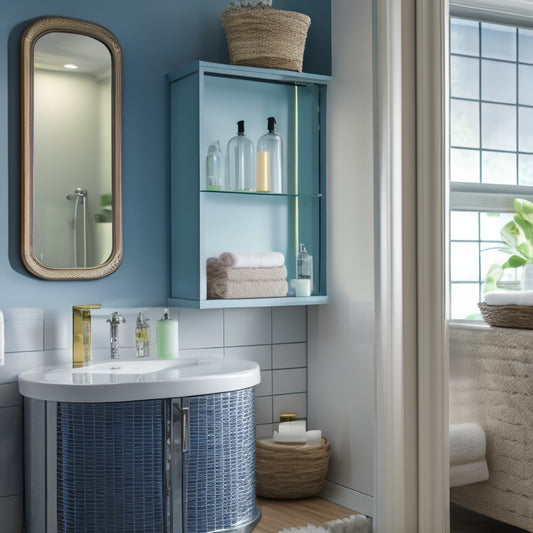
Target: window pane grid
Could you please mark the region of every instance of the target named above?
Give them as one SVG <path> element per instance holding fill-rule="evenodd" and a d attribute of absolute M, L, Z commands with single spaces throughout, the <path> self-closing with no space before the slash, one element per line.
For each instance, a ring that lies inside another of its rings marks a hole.
<path fill-rule="evenodd" d="M 450 213 L 450 271 L 451 319 L 481 319 L 477 304 L 483 299 L 484 279 L 491 264 L 505 261 L 508 257 L 499 250 L 501 244 L 499 230 L 514 215 L 504 210 L 510 209 L 510 199 L 518 197 L 530 198 L 533 193 L 533 57 L 533 33 L 530 29 L 453 17 L 450 21 L 450 143 L 450 179 L 454 196 Z M 519 288 L 520 269 L 506 269 L 500 284 L 505 288 Z M 487 213 L 496 210 L 500 213 Z"/>

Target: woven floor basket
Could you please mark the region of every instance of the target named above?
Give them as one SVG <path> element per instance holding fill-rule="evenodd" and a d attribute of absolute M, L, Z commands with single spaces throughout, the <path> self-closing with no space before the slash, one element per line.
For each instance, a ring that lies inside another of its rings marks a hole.
<path fill-rule="evenodd" d="M 311 21 L 307 15 L 291 11 L 279 10 L 268 7 L 242 8 L 226 9 L 222 14 L 222 24 L 225 30 L 229 51 L 231 64 L 290 70 L 301 72 L 303 67 L 303 58 L 308 29 Z"/>
<path fill-rule="evenodd" d="M 311 447 L 280 444 L 274 444 L 268 439 L 256 441 L 256 492 L 258 496 L 277 499 L 295 499 L 309 497 L 317 495 L 323 487 L 327 473 L 331 454 L 330 445 L 325 438 L 320 445 Z"/>
<path fill-rule="evenodd" d="M 533 329 L 533 306 L 513 305 L 490 305 L 483 302 L 478 304 L 480 311 L 485 322 L 491 326 L 526 329 Z"/>

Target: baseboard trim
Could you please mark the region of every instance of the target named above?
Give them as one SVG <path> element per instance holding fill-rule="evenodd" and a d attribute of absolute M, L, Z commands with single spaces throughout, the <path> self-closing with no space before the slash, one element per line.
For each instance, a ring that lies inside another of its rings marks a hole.
<path fill-rule="evenodd" d="M 320 494 L 320 496 L 335 503 L 356 511 L 370 517 L 373 516 L 374 501 L 373 497 L 367 495 L 332 482 L 326 481 L 326 482 Z"/>

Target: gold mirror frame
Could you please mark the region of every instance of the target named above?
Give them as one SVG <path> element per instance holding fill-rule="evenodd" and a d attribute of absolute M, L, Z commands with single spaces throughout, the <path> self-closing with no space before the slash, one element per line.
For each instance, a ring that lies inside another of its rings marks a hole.
<path fill-rule="evenodd" d="M 121 162 L 121 75 L 122 61 L 120 45 L 112 33 L 101 26 L 85 21 L 61 17 L 47 17 L 38 20 L 30 25 L 23 34 L 21 45 L 21 192 L 21 252 L 24 265 L 33 274 L 43 279 L 52 280 L 84 280 L 102 278 L 114 272 L 120 264 L 123 256 Z M 110 257 L 103 264 L 92 267 L 62 268 L 53 268 L 43 265 L 35 255 L 33 247 L 33 224 L 34 220 L 33 201 L 34 188 L 33 177 L 33 145 L 34 123 L 33 112 L 34 80 L 33 73 L 35 44 L 40 37 L 51 32 L 59 32 L 77 34 L 94 38 L 104 44 L 110 52 L 112 68 L 112 235 L 113 244 Z"/>

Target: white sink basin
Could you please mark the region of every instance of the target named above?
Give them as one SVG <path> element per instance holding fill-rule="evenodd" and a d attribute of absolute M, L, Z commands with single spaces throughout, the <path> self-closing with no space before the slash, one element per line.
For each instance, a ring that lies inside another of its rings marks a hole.
<path fill-rule="evenodd" d="M 97 403 L 194 396 L 237 390 L 252 387 L 260 382 L 259 366 L 254 362 L 224 359 L 185 359 L 163 360 L 114 360 L 93 364 L 79 368 L 73 368 L 65 365 L 51 368 L 41 368 L 25 371 L 19 375 L 19 391 L 23 396 L 47 401 Z"/>

